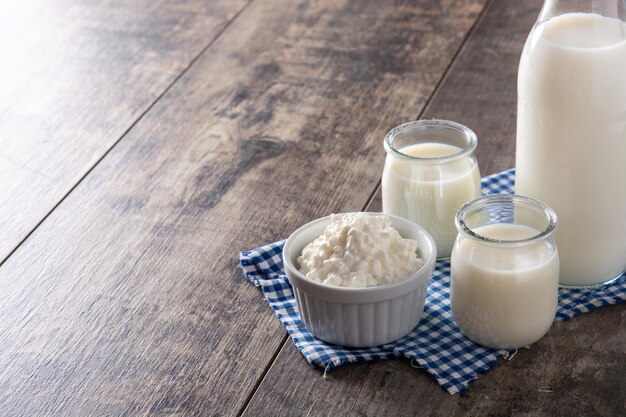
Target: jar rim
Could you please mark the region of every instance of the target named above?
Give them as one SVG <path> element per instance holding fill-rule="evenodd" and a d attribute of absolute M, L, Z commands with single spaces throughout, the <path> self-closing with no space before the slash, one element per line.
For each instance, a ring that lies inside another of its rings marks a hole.
<path fill-rule="evenodd" d="M 460 207 L 455 216 L 455 225 L 460 234 L 464 236 L 484 243 L 502 246 L 525 246 L 550 237 L 555 231 L 557 223 L 557 216 L 554 210 L 544 202 L 533 198 L 520 195 L 500 194 L 493 194 L 480 197 L 474 200 L 467 202 Z M 487 237 L 475 232 L 473 229 L 466 224 L 465 219 L 469 216 L 477 213 L 484 207 L 496 203 L 511 203 L 535 209 L 546 218 L 547 223 L 546 227 L 530 237 L 522 239 L 496 239 Z"/>
<path fill-rule="evenodd" d="M 429 119 L 427 120 L 420 120 L 404 123 L 392 129 L 385 135 L 384 142 L 384 148 L 388 154 L 408 160 L 420 163 L 431 164 L 438 164 L 456 161 L 464 158 L 474 153 L 477 147 L 477 136 L 471 129 L 459 123 L 447 120 L 437 119 Z M 466 140 L 466 145 L 458 151 L 449 155 L 433 157 L 423 157 L 415 156 L 404 153 L 398 148 L 394 146 L 394 139 L 401 133 L 415 128 L 448 130 L 462 137 Z"/>

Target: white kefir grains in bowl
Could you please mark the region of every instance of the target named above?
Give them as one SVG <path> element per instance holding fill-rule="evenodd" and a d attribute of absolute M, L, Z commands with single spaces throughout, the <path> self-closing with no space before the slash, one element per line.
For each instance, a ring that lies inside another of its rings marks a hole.
<path fill-rule="evenodd" d="M 330 215 L 331 224 L 326 227 L 323 234 L 305 247 L 297 260 L 300 272 L 310 279 L 329 285 L 348 287 L 372 287 L 391 283 L 405 279 L 422 267 L 425 262 L 416 255 L 417 244 L 414 240 L 402 238 L 397 230 L 392 227 L 389 217 L 384 215 L 371 215 L 367 213 L 347 213 Z"/>

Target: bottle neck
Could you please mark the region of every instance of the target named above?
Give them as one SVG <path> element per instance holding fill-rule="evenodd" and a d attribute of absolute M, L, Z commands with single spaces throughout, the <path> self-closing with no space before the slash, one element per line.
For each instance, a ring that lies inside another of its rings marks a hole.
<path fill-rule="evenodd" d="M 568 13 L 591 13 L 606 17 L 619 19 L 626 23 L 626 0 L 545 0 L 537 21 L 539 23 L 543 22 L 551 18 Z"/>

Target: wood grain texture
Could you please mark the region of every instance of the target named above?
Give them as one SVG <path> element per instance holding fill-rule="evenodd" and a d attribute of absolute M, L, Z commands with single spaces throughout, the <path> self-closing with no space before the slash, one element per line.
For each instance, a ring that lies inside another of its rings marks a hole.
<path fill-rule="evenodd" d="M 0 263 L 5 258 L 166 89 L 245 4 L 246 0 L 190 1 L 115 0 L 93 1 L 67 0 L 4 0 L 0 5 L 0 132 Z"/>
<path fill-rule="evenodd" d="M 451 396 L 441 389 L 429 374 L 412 367 L 406 358 L 340 367 L 323 378 L 323 371 L 309 366 L 288 339 L 251 401 L 244 415 L 249 416 L 490 416 L 623 416 L 626 411 L 626 304 L 604 308 L 563 323 L 557 323 L 542 340 L 528 349 L 521 349 L 511 361 L 501 359 L 496 367 L 473 383 L 466 397 Z M 517 2 L 509 0 L 493 2 L 469 39 L 423 114 L 423 118 L 446 118 L 461 122 L 473 128 L 479 137 L 478 159 L 483 173 L 488 174 L 514 166 L 514 149 L 517 65 L 524 41 L 536 18 L 541 2 Z M 379 191 L 366 209 L 373 211 L 381 210 Z"/>
<path fill-rule="evenodd" d="M 284 339 L 284 331 L 255 288 L 244 280 L 236 265 L 236 251 L 282 238 L 302 223 L 333 211 L 355 210 L 365 205 L 379 178 L 383 159 L 382 136 L 390 126 L 418 115 L 484 4 L 481 0 L 396 2 L 255 0 L 14 253 L 0 268 L 0 411 L 7 415 L 235 415 L 242 409 Z"/>
<path fill-rule="evenodd" d="M 452 65 L 442 86 L 436 93 L 421 118 L 431 118 L 450 119 L 466 125 L 476 132 L 478 139 L 478 147 L 476 153 L 482 176 L 509 169 L 515 166 L 515 141 L 517 94 L 517 73 L 518 65 L 524 43 L 537 17 L 542 1 L 536 0 L 519 3 L 508 0 L 495 0 L 491 6 L 490 11 L 476 29 L 463 51 Z"/>
<path fill-rule="evenodd" d="M 620 351 L 602 346 L 605 340 L 615 339 L 614 334 L 622 334 L 626 315 L 621 307 L 611 306 L 591 315 L 584 315 L 571 322 L 556 324 L 546 337 L 529 349 L 522 349 L 509 361 L 501 359 L 496 367 L 473 383 L 466 397 L 451 396 L 441 390 L 424 371 L 419 373 L 409 367 L 407 360 L 395 360 L 392 365 L 379 363 L 374 365 L 360 391 L 351 415 L 381 416 L 385 415 L 422 416 L 567 416 L 575 415 L 588 416 L 622 416 L 624 408 L 624 348 L 622 339 Z M 589 336 L 597 338 L 596 347 L 589 349 Z M 597 322 L 607 320 L 600 329 Z"/>

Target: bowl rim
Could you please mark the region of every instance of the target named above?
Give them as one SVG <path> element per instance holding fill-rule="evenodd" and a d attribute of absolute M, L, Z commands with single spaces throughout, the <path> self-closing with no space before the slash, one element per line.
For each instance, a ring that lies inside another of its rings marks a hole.
<path fill-rule="evenodd" d="M 429 280 L 432 275 L 436 257 L 436 246 L 433 238 L 423 227 L 409 220 L 393 215 L 377 212 L 364 212 L 371 215 L 383 215 L 389 217 L 393 226 L 400 224 L 415 231 L 427 244 L 427 249 L 418 241 L 418 247 L 421 256 L 424 261 L 424 265 L 405 279 L 390 283 L 371 287 L 346 287 L 324 284 L 307 277 L 298 270 L 290 256 L 294 240 L 301 234 L 314 227 L 320 227 L 320 223 L 330 223 L 330 215 L 316 219 L 303 225 L 297 229 L 288 237 L 283 248 L 283 263 L 290 282 L 294 287 L 317 296 L 328 301 L 356 303 L 354 304 L 382 301 L 401 296 L 415 289 Z M 359 212 L 343 212 L 337 214 L 350 214 Z M 343 298 L 350 301 L 337 300 Z"/>

